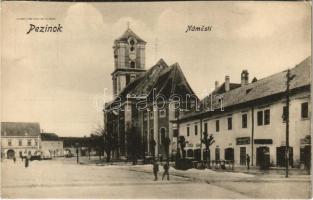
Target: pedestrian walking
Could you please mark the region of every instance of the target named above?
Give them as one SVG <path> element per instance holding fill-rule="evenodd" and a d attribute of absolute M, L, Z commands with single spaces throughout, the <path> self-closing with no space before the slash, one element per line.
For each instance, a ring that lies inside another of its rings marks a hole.
<path fill-rule="evenodd" d="M 250 165 L 250 158 L 248 154 L 246 156 L 247 168 L 249 171 Z"/>
<path fill-rule="evenodd" d="M 25 168 L 27 168 L 29 166 L 29 162 L 28 157 L 25 157 Z"/>
<path fill-rule="evenodd" d="M 158 180 L 158 176 L 159 166 L 158 162 L 155 160 L 153 165 L 153 169 L 154 177 L 155 177 L 154 181 L 157 181 Z"/>
<path fill-rule="evenodd" d="M 14 155 L 13 160 L 15 164 L 16 161 L 16 157 Z"/>
<path fill-rule="evenodd" d="M 164 178 L 166 174 L 167 176 L 167 180 L 169 180 L 169 164 L 170 163 L 166 162 L 163 167 L 164 169 L 164 173 L 163 174 L 162 181 Z"/>

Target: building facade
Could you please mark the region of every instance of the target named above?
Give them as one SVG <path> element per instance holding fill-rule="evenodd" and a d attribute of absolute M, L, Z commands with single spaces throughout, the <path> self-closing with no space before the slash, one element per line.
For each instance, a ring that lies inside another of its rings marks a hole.
<path fill-rule="evenodd" d="M 2 158 L 6 158 L 11 159 L 14 157 L 18 157 L 22 156 L 33 155 L 37 153 L 40 148 L 40 127 L 39 123 L 34 123 L 14 122 L 1 122 L 1 148 Z"/>
<path fill-rule="evenodd" d="M 181 96 L 180 101 L 184 103 L 185 107 L 192 107 L 192 101 L 198 100 L 185 78 L 178 63 L 169 66 L 162 58 L 153 66 L 148 70 L 145 69 L 145 42 L 136 35 L 133 31 L 128 28 L 122 36 L 114 42 L 114 50 L 115 68 L 112 74 L 113 82 L 113 89 L 114 97 L 113 101 L 105 105 L 104 114 L 104 126 L 106 130 L 106 134 L 112 135 L 115 139 L 117 146 L 114 152 L 115 157 L 127 156 L 132 148 L 139 148 L 140 156 L 155 155 L 165 155 L 167 150 L 166 144 L 169 142 L 169 151 L 172 152 L 176 149 L 175 137 L 174 136 L 177 129 L 171 121 L 176 119 L 180 113 L 180 111 L 173 109 L 174 103 L 173 95 Z M 134 141 L 136 137 L 139 141 Z M 191 99 L 188 102 L 187 98 Z"/>
<path fill-rule="evenodd" d="M 55 157 L 64 156 L 64 154 L 63 141 L 54 133 L 42 133 L 40 134 L 41 138 L 40 149 L 45 155 L 45 153 L 49 153 L 50 157 Z"/>
<path fill-rule="evenodd" d="M 204 132 L 213 135 L 215 142 L 210 148 L 210 156 L 211 160 L 230 160 L 234 161 L 235 165 L 246 165 L 246 155 L 250 155 L 250 163 L 253 165 L 258 165 L 262 162 L 262 158 L 267 158 L 267 162 L 272 166 L 285 166 L 286 124 L 286 71 L 281 72 L 259 80 L 255 79 L 249 83 L 248 73 L 245 69 L 241 75 L 241 84 L 230 84 L 228 75 L 221 86 L 216 85 L 216 89 L 207 97 L 202 102 L 203 110 L 200 112 L 195 112 L 184 116 L 178 121 L 179 131 L 179 135 L 184 136 L 187 142 L 186 150 L 189 157 L 197 157 L 196 153 L 204 149 L 200 141 Z M 308 158 L 310 159 L 311 115 L 311 58 L 308 58 L 289 71 L 295 77 L 290 83 L 289 132 L 289 162 L 291 166 L 298 166 Z"/>

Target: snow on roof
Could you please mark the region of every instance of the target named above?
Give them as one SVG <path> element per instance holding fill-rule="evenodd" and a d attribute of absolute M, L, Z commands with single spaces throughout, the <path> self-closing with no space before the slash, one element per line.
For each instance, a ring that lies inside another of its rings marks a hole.
<path fill-rule="evenodd" d="M 185 94 L 195 95 L 195 94 L 190 86 L 187 81 L 178 63 L 168 66 L 162 58 L 156 64 L 147 71 L 138 77 L 122 90 L 122 92 L 116 97 L 114 101 L 111 102 L 106 105 L 107 108 L 119 99 L 125 100 L 127 96 L 130 97 L 148 97 L 148 98 L 152 97 L 154 91 L 156 95 L 161 94 L 167 98 L 169 98 L 172 94 L 187 95 Z"/>
<path fill-rule="evenodd" d="M 218 95 L 223 99 L 223 106 L 224 108 L 253 101 L 259 99 L 277 94 L 282 93 L 286 90 L 286 78 L 287 70 L 280 72 L 248 84 L 231 90 Z M 300 63 L 290 70 L 291 75 L 295 75 L 295 77 L 290 83 L 290 90 L 310 85 L 311 77 L 311 57 L 308 57 Z M 213 92 L 202 100 L 202 103 L 209 107 L 212 105 L 214 109 L 220 108 L 221 104 L 218 98 L 211 98 L 211 94 L 214 97 L 215 93 Z M 201 111 L 196 113 L 190 113 L 186 115 L 181 118 L 182 120 L 197 115 L 201 113 L 209 112 L 211 111 Z"/>
<path fill-rule="evenodd" d="M 39 123 L 21 122 L 1 122 L 1 136 L 39 136 L 40 132 L 40 127 Z"/>

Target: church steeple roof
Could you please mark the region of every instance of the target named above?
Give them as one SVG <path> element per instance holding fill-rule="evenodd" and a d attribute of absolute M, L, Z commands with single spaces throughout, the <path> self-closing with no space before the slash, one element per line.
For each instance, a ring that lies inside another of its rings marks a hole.
<path fill-rule="evenodd" d="M 137 41 L 137 42 L 146 44 L 146 42 L 137 35 L 129 28 L 127 28 L 127 29 L 123 34 L 123 35 L 116 39 L 115 42 L 121 41 L 126 42 L 127 42 L 130 37 L 132 37 L 136 39 Z"/>

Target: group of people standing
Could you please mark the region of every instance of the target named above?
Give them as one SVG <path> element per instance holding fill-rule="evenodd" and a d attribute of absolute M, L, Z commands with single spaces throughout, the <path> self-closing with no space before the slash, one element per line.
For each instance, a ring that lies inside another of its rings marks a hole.
<path fill-rule="evenodd" d="M 154 181 L 157 181 L 158 180 L 159 164 L 157 160 L 154 160 L 153 165 Z M 169 162 L 167 162 L 163 165 L 164 173 L 163 171 L 162 181 L 165 177 L 166 176 L 167 176 L 167 180 L 169 180 L 169 171 L 170 165 L 169 167 Z"/>
<path fill-rule="evenodd" d="M 24 156 L 20 155 L 21 161 L 24 162 L 25 166 L 26 169 L 29 165 L 30 157 L 31 156 Z M 14 156 L 12 160 L 13 160 L 14 163 L 16 163 L 16 157 Z M 25 163 L 24 161 L 25 159 Z"/>

